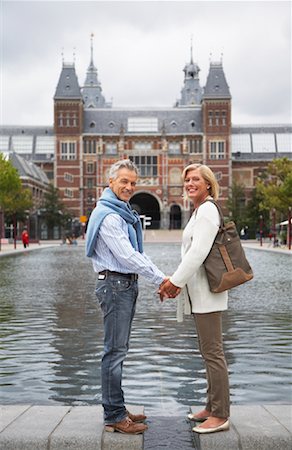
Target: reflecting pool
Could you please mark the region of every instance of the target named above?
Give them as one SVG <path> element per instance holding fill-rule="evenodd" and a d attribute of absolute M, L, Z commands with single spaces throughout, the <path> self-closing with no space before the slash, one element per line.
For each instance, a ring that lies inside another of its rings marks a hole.
<path fill-rule="evenodd" d="M 102 319 L 94 292 L 96 277 L 89 261 L 84 255 L 84 247 L 80 245 L 55 247 L 11 257 L 0 258 L 0 334 L 1 356 L 0 379 L 0 404 L 30 403 L 45 404 L 57 403 L 69 405 L 101 403 L 100 379 L 100 360 L 102 352 Z M 224 314 L 225 349 L 229 368 L 232 403 L 284 403 L 291 402 L 291 258 L 287 255 L 247 249 L 246 253 L 255 273 L 254 280 L 230 291 L 229 311 Z M 127 403 L 144 404 L 148 413 L 165 415 L 185 413 L 187 406 L 204 403 L 206 387 L 204 366 L 198 352 L 193 320 L 190 316 L 182 323 L 176 323 L 176 300 L 169 300 L 161 304 L 153 286 L 141 278 L 139 282 L 140 292 L 133 327 L 129 353 L 124 366 L 124 389 Z M 180 258 L 180 244 L 145 244 L 146 252 L 166 274 L 171 274 Z"/>

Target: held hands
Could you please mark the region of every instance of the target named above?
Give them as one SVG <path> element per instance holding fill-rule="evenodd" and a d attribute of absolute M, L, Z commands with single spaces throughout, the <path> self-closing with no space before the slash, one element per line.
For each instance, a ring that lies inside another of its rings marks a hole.
<path fill-rule="evenodd" d="M 167 298 L 174 298 L 180 293 L 181 289 L 170 282 L 169 278 L 167 278 L 160 284 L 158 292 L 160 296 L 160 301 L 162 302 Z"/>

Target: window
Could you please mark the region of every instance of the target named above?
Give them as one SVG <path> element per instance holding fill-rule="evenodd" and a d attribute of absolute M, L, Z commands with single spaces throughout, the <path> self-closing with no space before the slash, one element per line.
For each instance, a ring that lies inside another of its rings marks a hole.
<path fill-rule="evenodd" d="M 225 142 L 223 141 L 213 141 L 211 142 L 210 143 L 210 159 L 224 159 L 225 157 Z"/>
<path fill-rule="evenodd" d="M 280 133 L 276 135 L 277 140 L 277 144 L 278 152 L 292 152 L 292 134 L 290 133 Z"/>
<path fill-rule="evenodd" d="M 68 181 L 66 182 L 70 182 L 72 183 L 73 181 L 73 177 L 74 179 L 73 175 L 67 172 L 65 172 L 64 175 L 64 180 Z"/>
<path fill-rule="evenodd" d="M 62 127 L 63 125 L 63 114 L 61 111 L 58 116 L 58 126 Z"/>
<path fill-rule="evenodd" d="M 94 173 L 94 164 L 93 162 L 89 162 L 88 164 L 87 162 L 86 171 L 89 175 L 90 174 Z"/>
<path fill-rule="evenodd" d="M 226 124 L 226 111 L 222 111 L 221 115 L 222 113 L 222 125 L 225 126 Z"/>
<path fill-rule="evenodd" d="M 94 179 L 92 178 L 88 178 L 87 181 L 87 188 L 92 189 L 94 186 Z"/>
<path fill-rule="evenodd" d="M 253 150 L 256 154 L 256 152 L 265 152 L 263 153 L 270 152 L 274 152 L 276 151 L 274 134 L 270 133 L 255 133 L 253 134 L 252 135 L 253 146 Z"/>
<path fill-rule="evenodd" d="M 76 160 L 77 155 L 76 152 L 76 143 L 74 142 L 61 142 L 61 160 Z"/>
<path fill-rule="evenodd" d="M 142 141 L 140 142 L 135 142 L 134 145 L 134 150 L 137 151 L 148 151 L 152 150 L 152 142 Z"/>
<path fill-rule="evenodd" d="M 70 127 L 70 115 L 71 114 L 67 113 L 66 120 L 66 126 L 69 127 Z"/>
<path fill-rule="evenodd" d="M 3 151 L 8 151 L 9 149 L 9 136 L 0 136 L 0 151 L 5 152 Z"/>
<path fill-rule="evenodd" d="M 129 159 L 135 163 L 139 169 L 139 173 L 141 177 L 156 177 L 158 172 L 157 167 L 157 156 L 142 156 L 138 155 L 140 156 L 130 156 Z"/>
<path fill-rule="evenodd" d="M 195 154 L 200 153 L 202 153 L 202 141 L 197 139 L 191 139 L 193 140 L 189 140 L 189 153 Z"/>
<path fill-rule="evenodd" d="M 117 144 L 115 143 L 106 143 L 105 148 L 105 153 L 108 154 L 116 154 L 117 152 Z"/>
<path fill-rule="evenodd" d="M 64 196 L 68 198 L 73 198 L 73 191 L 71 189 L 67 189 L 67 187 L 64 191 Z"/>
<path fill-rule="evenodd" d="M 95 154 L 96 152 L 96 141 L 94 140 L 88 140 L 84 141 L 84 153 L 89 154 Z"/>
<path fill-rule="evenodd" d="M 250 153 L 251 151 L 251 143 L 250 134 L 246 133 L 242 134 L 232 134 L 231 139 L 232 149 L 232 153 L 239 153 L 237 152 L 244 153 Z"/>
<path fill-rule="evenodd" d="M 215 111 L 215 125 L 218 126 L 219 124 L 219 115 L 220 115 L 219 111 Z"/>
<path fill-rule="evenodd" d="M 209 126 L 212 126 L 213 117 L 213 113 L 214 112 L 210 111 L 208 113 L 208 120 Z"/>
<path fill-rule="evenodd" d="M 17 153 L 32 153 L 33 145 L 33 136 L 12 136 L 12 150 L 16 152 Z"/>
<path fill-rule="evenodd" d="M 128 119 L 128 132 L 157 132 L 158 130 L 158 119 L 154 117 L 133 117 Z"/>
<path fill-rule="evenodd" d="M 36 145 L 35 152 L 39 154 L 44 153 L 42 154 L 54 153 L 55 141 L 55 137 L 53 136 L 38 136 L 36 139 Z"/>
<path fill-rule="evenodd" d="M 180 154 L 180 143 L 178 142 L 170 142 L 168 146 L 168 148 L 169 154 Z"/>

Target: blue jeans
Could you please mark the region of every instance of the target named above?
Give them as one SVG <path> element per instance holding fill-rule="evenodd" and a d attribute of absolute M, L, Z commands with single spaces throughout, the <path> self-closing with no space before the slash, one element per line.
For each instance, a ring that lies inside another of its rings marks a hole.
<path fill-rule="evenodd" d="M 101 370 L 102 390 L 102 402 L 104 410 L 104 420 L 105 424 L 112 424 L 123 420 L 127 415 L 124 403 L 124 396 L 122 388 L 122 375 L 123 363 L 128 351 L 131 327 L 135 311 L 136 301 L 138 293 L 138 286 L 137 281 L 133 281 L 122 276 L 112 275 L 108 275 L 106 279 L 97 281 L 96 294 L 103 314 L 104 330 L 104 350 L 102 358 Z"/>

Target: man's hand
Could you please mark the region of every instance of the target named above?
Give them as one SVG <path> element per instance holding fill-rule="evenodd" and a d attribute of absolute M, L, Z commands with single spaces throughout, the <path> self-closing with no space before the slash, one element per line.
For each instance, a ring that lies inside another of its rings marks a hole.
<path fill-rule="evenodd" d="M 159 288 L 158 293 L 159 293 L 161 302 L 163 302 L 165 298 L 174 298 L 180 293 L 181 289 L 170 282 L 169 278 L 166 278 L 161 284 Z"/>

